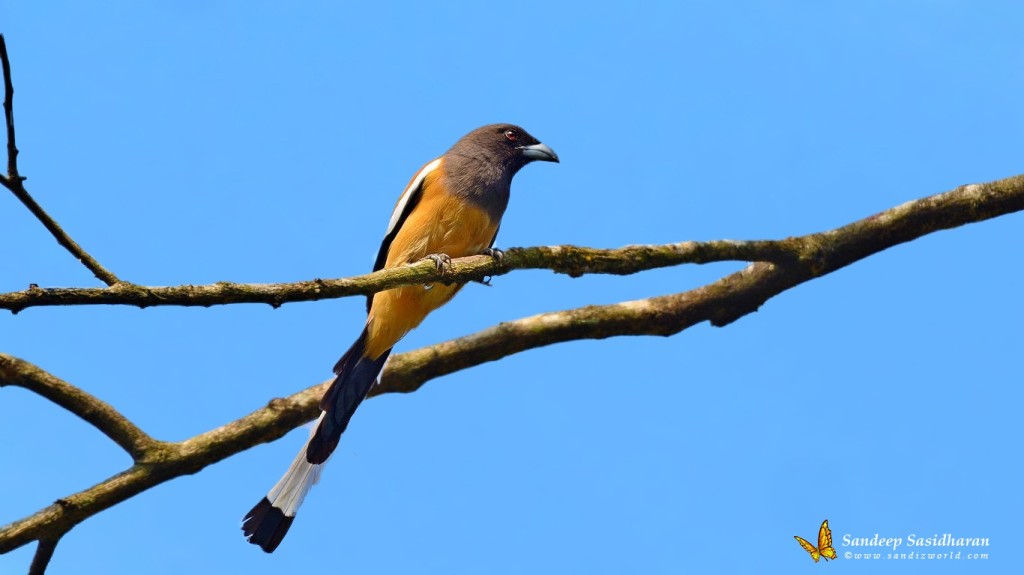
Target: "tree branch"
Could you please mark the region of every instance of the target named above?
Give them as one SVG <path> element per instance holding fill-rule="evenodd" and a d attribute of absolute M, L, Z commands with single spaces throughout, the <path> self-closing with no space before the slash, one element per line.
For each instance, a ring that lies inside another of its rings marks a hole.
<path fill-rule="evenodd" d="M 100 264 L 67 234 L 42 208 L 27 191 L 22 183 L 23 177 L 18 179 L 0 177 L 0 183 L 9 189 L 29 210 L 44 226 L 62 246 L 84 265 L 96 277 L 109 286 L 122 285 L 131 285 L 123 282 L 115 275 Z"/>
<path fill-rule="evenodd" d="M 933 232 L 1024 210 L 1024 175 L 989 183 L 963 186 L 949 192 L 909 202 L 834 230 L 784 240 L 798 259 L 782 264 L 758 262 L 708 285 L 686 292 L 608 305 L 594 306 L 541 314 L 501 324 L 464 337 L 394 356 L 389 362 L 379 385 L 370 390 L 369 396 L 393 392 L 413 392 L 431 379 L 523 351 L 556 343 L 584 339 L 600 339 L 623 335 L 673 335 L 703 321 L 722 327 L 760 308 L 768 299 L 802 283 L 835 271 L 866 257 Z"/>
<path fill-rule="evenodd" d="M 52 539 L 43 539 L 38 542 L 37 549 L 27 575 L 43 575 L 52 557 L 60 538 L 54 538 Z"/>
<path fill-rule="evenodd" d="M 111 406 L 76 387 L 69 384 L 32 364 L 0 352 L 0 387 L 12 385 L 27 389 L 66 409 L 98 429 L 126 451 L 136 461 L 140 460 L 148 449 L 152 448 L 157 442 L 132 423 Z"/>
<path fill-rule="evenodd" d="M 786 261 L 795 258 L 786 241 L 723 241 L 685 242 L 663 245 L 637 245 L 614 249 L 598 249 L 566 245 L 508 249 L 500 263 L 489 256 L 472 256 L 453 260 L 450 268 L 440 273 L 432 261 L 426 260 L 409 265 L 348 278 L 311 280 L 291 283 L 255 284 L 220 282 L 213 284 L 152 287 L 123 283 L 104 288 L 42 288 L 33 286 L 26 290 L 0 294 L 0 308 L 16 313 L 28 307 L 82 305 L 129 305 L 143 308 L 153 306 L 205 306 L 247 303 L 262 303 L 277 307 L 285 303 L 319 300 L 370 294 L 395 287 L 435 282 L 462 283 L 505 274 L 517 269 L 548 269 L 575 277 L 590 273 L 627 275 L 645 270 L 687 263 L 704 263 L 724 261 Z"/>
<path fill-rule="evenodd" d="M 1024 204 L 1024 175 L 988 183 L 972 185 L 905 204 L 834 230 L 781 240 L 686 242 L 662 245 L 637 245 L 614 249 L 600 249 L 570 246 L 558 246 L 509 249 L 500 263 L 487 256 L 475 256 L 453 260 L 451 269 L 441 273 L 428 261 L 348 278 L 269 284 L 246 284 L 225 282 L 196 286 L 149 287 L 123 283 L 104 288 L 31 288 L 22 291 L 0 294 L 0 308 L 16 313 L 29 307 L 66 305 L 205 306 L 245 303 L 264 303 L 277 307 L 289 302 L 311 301 L 369 294 L 394 287 L 439 281 L 466 282 L 504 274 L 517 269 L 548 269 L 575 277 L 591 273 L 617 274 L 622 275 L 679 264 L 729 261 L 770 262 L 787 266 L 816 261 L 839 247 L 846 247 L 851 257 L 859 253 L 854 244 L 867 251 L 851 260 L 933 232 L 987 219 L 1020 210 Z"/>
<path fill-rule="evenodd" d="M 4 100 L 3 104 L 6 128 L 8 163 L 8 174 L 3 181 L 9 181 L 17 182 L 23 179 L 18 173 L 17 162 L 18 151 L 16 145 L 13 112 L 13 98 L 14 90 L 8 54 L 5 40 L 3 34 L 0 34 L 0 67 L 2 67 L 4 86 Z"/>
<path fill-rule="evenodd" d="M 233 422 L 178 443 L 155 442 L 145 449 L 145 457 L 126 470 L 90 488 L 62 499 L 30 516 L 0 528 L 0 555 L 33 541 L 57 538 L 87 518 L 154 486 L 179 476 L 196 473 L 205 467 L 256 445 L 277 439 L 295 427 L 314 418 L 319 399 L 326 387 L 325 383 L 297 393 L 288 398 L 272 400 L 267 406 Z M 43 371 L 27 362 L 6 356 L 0 356 L 36 370 Z"/>
<path fill-rule="evenodd" d="M 913 201 L 835 230 L 781 241 L 788 252 L 799 256 L 782 263 L 759 262 L 708 285 L 690 291 L 629 302 L 548 313 L 501 324 L 475 334 L 395 356 L 386 367 L 380 385 L 371 390 L 370 396 L 416 390 L 430 379 L 528 349 L 574 339 L 598 339 L 621 335 L 671 335 L 705 320 L 720 327 L 758 309 L 768 299 L 796 285 L 834 271 L 870 255 L 933 232 L 1024 209 L 1024 176 L 985 184 L 964 186 L 943 194 Z M 265 407 L 238 420 L 179 443 L 154 442 L 140 449 L 144 454 L 131 468 L 86 490 L 66 498 L 26 518 L 0 528 L 0 554 L 34 541 L 54 540 L 81 521 L 158 484 L 201 469 L 261 443 L 272 441 L 317 415 L 317 402 L 327 385 L 326 381 L 283 399 L 274 399 Z M 38 381 L 59 380 L 22 360 L 0 355 L 5 382 L 11 372 Z M 74 393 L 71 385 L 44 387 L 58 396 Z M 60 396 L 54 400 L 64 406 L 68 401 Z"/>
<path fill-rule="evenodd" d="M 4 111 L 6 130 L 8 160 L 7 165 L 8 174 L 4 176 L 0 175 L 0 184 L 9 189 L 47 229 L 61 245 L 75 257 L 99 279 L 111 286 L 121 282 L 116 276 L 101 265 L 79 246 L 42 208 L 29 194 L 23 183 L 26 178 L 19 174 L 17 164 L 18 150 L 16 146 L 13 110 L 13 100 L 14 90 L 6 44 L 2 34 L 0 34 L 0 58 L 4 79 Z"/>

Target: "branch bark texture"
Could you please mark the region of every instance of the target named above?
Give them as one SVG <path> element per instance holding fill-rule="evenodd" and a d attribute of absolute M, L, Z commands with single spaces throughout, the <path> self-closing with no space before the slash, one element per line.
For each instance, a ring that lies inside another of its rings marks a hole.
<path fill-rule="evenodd" d="M 508 249 L 500 262 L 489 256 L 474 256 L 453 260 L 451 267 L 442 271 L 430 260 L 349 278 L 309 280 L 291 283 L 258 284 L 219 282 L 213 284 L 149 287 L 122 282 L 105 288 L 44 288 L 33 286 L 25 290 L 0 294 L 0 308 L 16 313 L 28 307 L 83 305 L 125 305 L 143 308 L 154 306 L 208 306 L 245 303 L 262 303 L 277 307 L 286 303 L 318 300 L 368 294 L 405 285 L 417 285 L 436 281 L 462 283 L 505 274 L 518 269 L 547 269 L 574 277 L 590 273 L 626 275 L 646 270 L 688 263 L 705 263 L 725 261 L 787 261 L 794 255 L 785 242 L 720 240 L 708 242 L 686 242 L 662 245 L 636 245 L 613 249 L 599 249 L 567 245 Z"/>
<path fill-rule="evenodd" d="M 593 306 L 543 314 L 503 323 L 475 334 L 395 356 L 387 365 L 380 384 L 369 395 L 414 391 L 433 378 L 525 350 L 570 340 L 605 338 L 620 335 L 671 335 L 705 320 L 722 327 L 759 308 L 771 297 L 799 284 L 834 271 L 870 255 L 933 232 L 1024 210 L 1024 175 L 989 183 L 964 186 L 945 193 L 913 201 L 833 230 L 770 242 L 687 242 L 665 246 L 634 246 L 614 250 L 565 247 L 513 250 L 501 264 L 484 257 L 458 259 L 446 280 L 455 281 L 478 279 L 517 268 L 542 267 L 574 275 L 589 273 L 628 273 L 676 263 L 765 258 L 715 282 L 690 291 L 609 305 Z M 132 467 L 85 490 L 62 499 L 32 515 L 0 528 L 0 554 L 34 541 L 54 542 L 81 521 L 160 483 L 195 472 L 253 446 L 279 438 L 293 428 L 316 417 L 326 381 L 286 398 L 273 399 L 267 406 L 231 423 L 179 443 L 169 443 L 152 439 L 103 402 L 23 360 L 0 353 L 0 385 L 17 385 L 45 396 L 96 426 L 134 457 Z M 428 262 L 393 271 L 335 281 L 352 283 L 327 297 L 367 293 L 390 287 L 439 279 Z"/>
<path fill-rule="evenodd" d="M 208 285 L 144 286 L 122 281 L 77 244 L 28 192 L 18 168 L 13 106 L 14 88 L 6 43 L 0 34 L 0 62 L 3 74 L 7 172 L 0 180 L 61 245 L 107 286 L 68 289 L 32 286 L 22 291 L 0 294 L 0 308 L 16 313 L 29 307 L 84 305 L 173 306 L 206 306 L 245 303 L 281 304 L 369 294 L 399 286 L 429 283 L 479 281 L 519 269 L 546 269 L 576 277 L 586 274 L 628 274 L 673 265 L 727 261 L 751 262 L 742 270 L 695 290 L 608 305 L 582 307 L 509 321 L 471 335 L 391 357 L 379 384 L 368 395 L 414 391 L 434 378 L 526 350 L 565 341 L 628 335 L 672 335 L 703 321 L 722 327 L 760 308 L 768 299 L 793 287 L 894 246 L 931 233 L 1024 210 L 1024 175 L 965 187 L 907 203 L 833 230 L 780 240 L 687 242 L 663 245 L 636 245 L 613 249 L 561 246 L 509 249 L 501 261 L 483 255 L 455 260 L 450 268 L 439 272 L 431 261 L 354 277 L 272 284 L 217 283 Z M 61 538 L 82 521 L 161 483 L 195 472 L 251 447 L 280 438 L 291 429 L 318 416 L 318 402 L 328 382 L 317 384 L 289 397 L 273 399 L 266 406 L 230 423 L 180 442 L 164 442 L 150 436 L 107 403 L 23 359 L 0 353 L 0 386 L 18 386 L 52 401 L 97 428 L 132 457 L 133 464 L 122 472 L 0 528 L 0 555 L 32 542 L 39 544 L 29 572 L 43 574 Z"/>
<path fill-rule="evenodd" d="M 0 307 L 16 313 L 28 307 L 73 305 L 206 306 L 242 303 L 265 303 L 276 307 L 289 302 L 311 301 L 369 294 L 394 287 L 442 281 L 457 282 L 477 281 L 521 269 L 547 269 L 574 277 L 592 273 L 624 275 L 679 264 L 729 261 L 770 262 L 781 268 L 812 272 L 812 277 L 837 269 L 871 254 L 929 233 L 1024 210 L 1024 176 L 1016 176 L 993 182 L 963 186 L 949 192 L 916 200 L 833 230 L 780 240 L 687 242 L 662 245 L 634 245 L 611 250 L 566 245 L 509 249 L 501 263 L 484 255 L 453 260 L 451 268 L 441 272 L 429 261 L 348 278 L 311 280 L 291 283 L 249 284 L 226 282 L 196 286 L 146 287 L 122 282 L 105 288 L 30 288 L 22 291 L 0 294 Z"/>

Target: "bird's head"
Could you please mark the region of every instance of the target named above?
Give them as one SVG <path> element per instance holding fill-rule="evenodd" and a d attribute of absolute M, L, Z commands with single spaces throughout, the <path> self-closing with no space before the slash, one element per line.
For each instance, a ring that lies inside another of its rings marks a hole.
<path fill-rule="evenodd" d="M 533 161 L 559 162 L 558 156 L 552 149 L 538 140 L 521 127 L 510 124 L 492 124 L 475 129 L 459 140 L 453 147 L 451 152 L 460 155 L 484 159 L 500 164 L 507 171 L 509 176 L 514 175 L 520 168 Z"/>

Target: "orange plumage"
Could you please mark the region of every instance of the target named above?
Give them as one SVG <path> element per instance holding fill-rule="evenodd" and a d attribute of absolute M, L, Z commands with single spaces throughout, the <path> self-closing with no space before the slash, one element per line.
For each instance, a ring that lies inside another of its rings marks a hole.
<path fill-rule="evenodd" d="M 409 215 L 391 244 L 384 268 L 391 268 L 419 261 L 432 254 L 445 254 L 453 258 L 479 254 L 489 247 L 498 226 L 483 210 L 449 193 L 439 184 L 443 181 L 445 165 L 443 159 L 439 166 L 428 174 L 424 181 L 419 202 Z M 434 283 L 429 286 L 407 286 L 379 292 L 374 295 L 367 322 L 366 356 L 376 358 L 389 349 L 410 330 L 418 326 L 429 313 L 446 303 L 461 289 L 461 285 L 447 285 Z"/>
<path fill-rule="evenodd" d="M 559 162 L 555 152 L 519 127 L 508 123 L 480 127 L 462 138 L 442 156 L 426 164 L 414 176 L 397 202 L 375 262 L 374 270 L 402 266 L 435 255 L 455 258 L 479 254 L 491 247 L 509 198 L 512 177 L 525 165 L 534 161 Z M 353 414 L 378 377 L 394 345 L 432 311 L 448 302 L 462 286 L 437 283 L 426 286 L 405 286 L 376 293 L 369 301 L 367 320 L 361 334 L 334 367 L 336 378 L 320 402 L 322 412 L 312 435 L 282 478 L 244 518 L 242 528 L 248 540 L 268 553 L 274 551 L 283 539 L 307 493 L 319 478 L 320 470 L 334 451 Z"/>

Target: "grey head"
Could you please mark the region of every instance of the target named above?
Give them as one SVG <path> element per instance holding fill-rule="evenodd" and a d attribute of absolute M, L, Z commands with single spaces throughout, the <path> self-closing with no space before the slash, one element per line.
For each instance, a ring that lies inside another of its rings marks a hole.
<path fill-rule="evenodd" d="M 536 161 L 560 162 L 557 153 L 520 127 L 512 124 L 492 124 L 475 129 L 460 139 L 444 155 L 444 170 L 447 179 L 446 186 L 450 192 L 474 201 L 486 210 L 493 219 L 500 219 L 507 205 L 512 177 L 526 164 Z"/>

